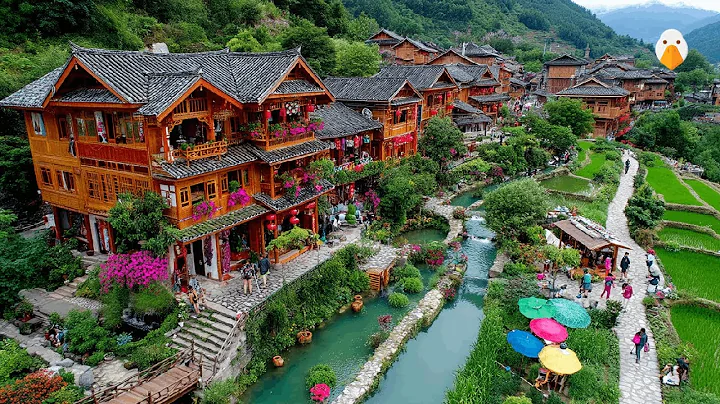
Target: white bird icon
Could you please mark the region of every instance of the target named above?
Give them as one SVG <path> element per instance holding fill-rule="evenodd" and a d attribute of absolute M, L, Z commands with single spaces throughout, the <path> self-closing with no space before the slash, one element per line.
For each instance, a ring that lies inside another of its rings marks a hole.
<path fill-rule="evenodd" d="M 681 33 L 675 29 L 668 29 L 662 33 L 656 44 L 655 49 L 656 55 L 660 62 L 669 69 L 673 70 L 682 63 L 687 56 L 688 52 L 688 48 L 687 43 Z"/>

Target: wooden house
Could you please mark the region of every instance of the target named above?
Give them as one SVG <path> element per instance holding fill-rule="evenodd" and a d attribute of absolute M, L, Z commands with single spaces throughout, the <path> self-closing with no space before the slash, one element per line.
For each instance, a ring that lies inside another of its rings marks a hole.
<path fill-rule="evenodd" d="M 638 69 L 627 64 L 615 62 L 604 62 L 592 68 L 587 70 L 587 75 L 579 80 L 581 81 L 590 77 L 594 77 L 608 84 L 614 85 L 623 88 L 629 92 L 629 102 L 631 106 L 638 105 L 648 106 L 654 101 L 665 100 L 665 92 L 668 88 L 668 81 L 659 77 L 650 70 L 644 69 Z"/>
<path fill-rule="evenodd" d="M 521 98 L 529 91 L 530 83 L 514 77 L 509 78 L 509 90 L 508 95 L 513 99 L 517 99 Z"/>
<path fill-rule="evenodd" d="M 497 63 L 502 59 L 499 52 L 489 45 L 479 45 L 472 43 L 463 43 L 461 47 L 453 49 L 461 55 L 466 57 L 479 64 L 484 64 L 490 66 Z"/>
<path fill-rule="evenodd" d="M 493 76 L 488 66 L 476 64 L 469 65 L 457 64 L 446 64 L 445 67 L 457 84 L 459 88 L 457 99 L 467 103 L 470 96 L 479 96 L 493 94 L 497 92 L 501 85 Z"/>
<path fill-rule="evenodd" d="M 630 93 L 625 89 L 605 83 L 596 78 L 590 78 L 576 85 L 564 90 L 559 91 L 556 95 L 559 97 L 565 97 L 578 99 L 582 100 L 586 107 L 592 111 L 595 119 L 593 137 L 604 137 L 615 134 L 619 128 L 622 116 L 628 116 L 630 109 L 628 99 Z"/>
<path fill-rule="evenodd" d="M 421 65 L 426 64 L 437 56 L 441 51 L 420 41 L 409 38 L 407 37 L 392 47 L 395 57 L 395 64 L 402 65 Z"/>
<path fill-rule="evenodd" d="M 606 53 L 598 58 L 594 61 L 593 65 L 597 65 L 606 62 L 611 62 L 622 63 L 634 67 L 635 65 L 635 60 L 634 56 L 630 55 L 611 55 Z"/>
<path fill-rule="evenodd" d="M 417 150 L 418 131 L 421 120 L 423 97 L 408 80 L 403 78 L 353 77 L 351 78 L 327 78 L 324 82 L 336 98 L 349 108 L 379 123 L 381 128 L 370 133 L 369 153 L 371 158 L 375 160 L 385 160 L 415 154 Z M 337 119 L 344 119 L 339 114 Z"/>
<path fill-rule="evenodd" d="M 493 76 L 501 85 L 499 88 L 496 88 L 496 93 L 509 94 L 511 88 L 511 84 L 510 80 L 513 76 L 513 72 L 510 68 L 506 67 L 504 63 L 499 64 L 495 64 L 488 67 Z"/>
<path fill-rule="evenodd" d="M 576 79 L 584 74 L 588 61 L 566 54 L 544 63 L 543 74 L 543 80 L 541 88 L 551 93 L 555 93 L 568 88 L 576 84 Z"/>
<path fill-rule="evenodd" d="M 482 132 L 483 136 L 487 134 L 487 128 L 494 120 L 477 108 L 469 104 L 459 100 L 456 100 L 453 104 L 453 108 L 452 117 L 453 121 L 458 128 L 465 133 Z"/>
<path fill-rule="evenodd" d="M 423 128 L 429 119 L 434 116 L 446 116 L 451 114 L 452 110 L 452 104 L 458 95 L 459 89 L 455 81 L 444 66 L 432 65 L 417 65 L 415 66 L 387 66 L 381 69 L 379 73 L 373 77 L 382 78 L 391 78 L 407 80 L 422 96 L 423 101 L 421 106 L 421 110 L 418 114 L 421 118 L 421 128 Z"/>
<path fill-rule="evenodd" d="M 455 64 L 466 65 L 477 65 L 480 64 L 463 55 L 453 48 L 446 51 L 431 60 L 428 64 L 435 65 L 451 65 Z"/>
<path fill-rule="evenodd" d="M 394 32 L 383 28 L 378 32 L 374 34 L 364 42 L 370 44 L 377 44 L 379 47 L 379 52 L 382 54 L 392 55 L 394 59 L 394 52 L 393 47 L 405 39 L 403 36 L 398 34 Z"/>
<path fill-rule="evenodd" d="M 295 224 L 318 232 L 316 198 L 333 187 L 324 180 L 312 184 L 303 182 L 302 167 L 328 153 L 328 143 L 315 139 L 315 131 L 323 125 L 309 119 L 316 106 L 335 100 L 297 50 L 267 53 L 232 53 L 227 50 L 192 54 L 165 54 L 80 48 L 73 45 L 68 63 L 2 100 L 0 105 L 24 111 L 37 179 L 44 201 L 52 205 L 58 238 L 72 229 L 91 251 L 114 251 L 114 233 L 106 218 L 121 194 L 154 191 L 167 199 L 166 217 L 179 229 L 179 237 L 168 253 L 172 269 L 185 280 L 193 273 L 218 280 L 229 268 L 223 264 L 228 250 L 232 252 L 232 265 L 249 257 L 250 250 L 262 255 L 269 241 Z M 301 251 L 272 251 L 271 259 L 280 263 L 296 257 Z"/>
<path fill-rule="evenodd" d="M 472 96 L 469 97 L 469 103 L 482 111 L 483 113 L 491 118 L 493 122 L 497 122 L 498 115 L 504 103 L 510 100 L 510 96 L 506 94 L 495 93 L 495 94 Z"/>
<path fill-rule="evenodd" d="M 716 106 L 720 105 L 720 80 L 716 79 L 713 81 L 712 88 L 711 96 L 712 100 L 712 105 L 716 105 Z"/>

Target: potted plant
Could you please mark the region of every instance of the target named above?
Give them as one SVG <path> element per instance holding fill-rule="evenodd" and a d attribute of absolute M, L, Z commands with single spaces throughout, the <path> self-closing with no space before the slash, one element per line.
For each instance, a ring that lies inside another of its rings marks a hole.
<path fill-rule="evenodd" d="M 20 319 L 23 323 L 29 321 L 32 317 L 33 311 L 33 307 L 31 303 L 26 300 L 22 300 L 18 305 L 15 310 L 16 318 Z"/>
<path fill-rule="evenodd" d="M 113 352 L 107 352 L 109 353 L 105 353 L 103 357 L 105 361 L 109 362 L 115 359 L 115 356 Z"/>

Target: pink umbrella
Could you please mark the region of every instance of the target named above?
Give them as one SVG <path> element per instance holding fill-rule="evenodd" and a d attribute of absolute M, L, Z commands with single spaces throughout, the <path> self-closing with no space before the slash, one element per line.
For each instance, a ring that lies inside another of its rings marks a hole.
<path fill-rule="evenodd" d="M 538 318 L 530 321 L 530 328 L 533 333 L 539 337 L 552 342 L 564 342 L 568 337 L 568 333 L 566 328 L 555 320 L 548 318 Z"/>

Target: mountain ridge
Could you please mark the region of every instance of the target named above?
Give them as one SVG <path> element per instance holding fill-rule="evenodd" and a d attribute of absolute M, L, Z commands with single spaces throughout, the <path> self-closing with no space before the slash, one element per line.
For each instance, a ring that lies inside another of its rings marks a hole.
<path fill-rule="evenodd" d="M 720 20 L 692 31 L 685 36 L 689 46 L 696 49 L 705 56 L 710 63 L 720 63 L 720 41 L 718 41 L 718 33 L 720 33 Z"/>

